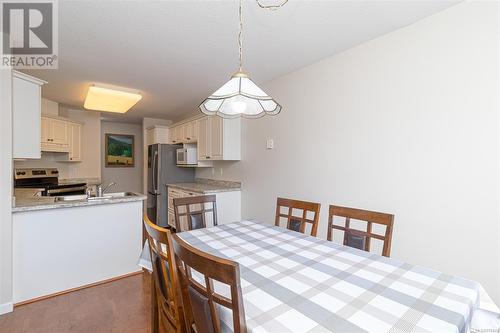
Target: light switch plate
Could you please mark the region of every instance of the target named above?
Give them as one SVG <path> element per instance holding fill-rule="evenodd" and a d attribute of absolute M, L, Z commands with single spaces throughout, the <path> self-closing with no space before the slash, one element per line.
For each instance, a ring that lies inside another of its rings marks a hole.
<path fill-rule="evenodd" d="M 274 147 L 274 143 L 273 139 L 268 139 L 266 143 L 266 148 L 269 149 L 273 149 Z"/>

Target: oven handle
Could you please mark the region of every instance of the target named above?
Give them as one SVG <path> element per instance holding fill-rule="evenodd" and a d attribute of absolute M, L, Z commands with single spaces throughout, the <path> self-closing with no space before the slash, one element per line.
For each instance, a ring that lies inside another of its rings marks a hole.
<path fill-rule="evenodd" d="M 47 193 L 48 195 L 53 194 L 57 194 L 61 193 L 72 192 L 82 190 L 86 190 L 87 187 L 85 186 L 81 186 L 79 187 L 74 187 L 59 189 L 51 189 L 47 190 Z"/>

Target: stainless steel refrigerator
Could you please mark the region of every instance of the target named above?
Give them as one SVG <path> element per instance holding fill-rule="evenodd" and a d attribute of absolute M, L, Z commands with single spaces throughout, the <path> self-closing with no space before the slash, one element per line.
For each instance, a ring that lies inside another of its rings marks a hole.
<path fill-rule="evenodd" d="M 166 184 L 172 183 L 189 182 L 194 182 L 195 174 L 194 168 L 178 167 L 176 164 L 176 150 L 182 146 L 163 144 L 154 144 L 148 146 L 148 186 L 147 213 L 149 218 L 158 225 L 164 227 L 168 226 L 167 216 L 168 212 L 168 206 L 167 189 Z"/>

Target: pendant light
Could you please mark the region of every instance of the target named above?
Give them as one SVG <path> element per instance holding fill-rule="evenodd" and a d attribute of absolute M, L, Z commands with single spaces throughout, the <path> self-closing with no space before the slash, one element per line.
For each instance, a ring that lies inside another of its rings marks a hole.
<path fill-rule="evenodd" d="M 269 96 L 253 82 L 243 70 L 242 57 L 243 59 L 242 40 L 243 27 L 242 14 L 242 0 L 239 0 L 239 32 L 238 36 L 239 58 L 239 70 L 231 76 L 230 80 L 202 102 L 199 107 L 202 113 L 209 115 L 216 115 L 225 118 L 236 118 L 240 117 L 249 118 L 259 118 L 265 115 L 276 115 L 281 111 L 282 106 Z M 257 1 L 261 8 L 269 8 L 263 6 Z M 288 1 L 284 1 L 281 6 Z"/>

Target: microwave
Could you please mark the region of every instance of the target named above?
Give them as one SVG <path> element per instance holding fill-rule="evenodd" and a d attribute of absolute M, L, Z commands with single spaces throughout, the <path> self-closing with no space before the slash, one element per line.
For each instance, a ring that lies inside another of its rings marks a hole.
<path fill-rule="evenodd" d="M 197 160 L 197 149 L 195 148 L 180 148 L 176 150 L 176 156 L 177 156 L 176 160 L 178 165 L 196 165 L 198 161 Z"/>

